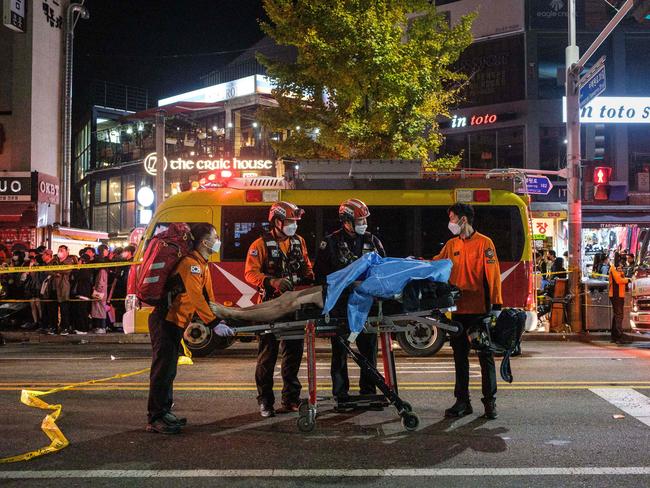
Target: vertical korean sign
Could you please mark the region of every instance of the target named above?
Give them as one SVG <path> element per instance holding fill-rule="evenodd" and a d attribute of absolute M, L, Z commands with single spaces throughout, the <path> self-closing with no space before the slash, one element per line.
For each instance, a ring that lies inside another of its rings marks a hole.
<path fill-rule="evenodd" d="M 26 21 L 25 8 L 26 0 L 3 0 L 3 24 L 7 27 L 15 31 L 24 33 L 26 28 Z"/>

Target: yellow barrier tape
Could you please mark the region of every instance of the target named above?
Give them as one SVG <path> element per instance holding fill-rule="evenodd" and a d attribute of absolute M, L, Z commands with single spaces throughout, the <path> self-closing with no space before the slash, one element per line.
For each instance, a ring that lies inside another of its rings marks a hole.
<path fill-rule="evenodd" d="M 56 452 L 68 446 L 70 442 L 58 427 L 56 421 L 60 416 L 62 409 L 62 404 L 49 404 L 41 399 L 41 397 L 59 392 L 96 384 L 143 374 L 150 371 L 150 368 L 127 373 L 121 373 L 110 377 L 86 381 L 52 389 L 45 391 L 29 390 L 23 389 L 21 392 L 21 403 L 27 406 L 44 410 L 53 410 L 42 420 L 41 429 L 50 440 L 50 445 L 31 451 L 21 454 L 4 458 L 0 458 L 0 464 L 27 461 L 47 454 Z M 192 365 L 191 353 L 181 338 L 181 343 L 184 355 L 178 357 L 178 365 Z"/>
<path fill-rule="evenodd" d="M 80 269 L 97 269 L 138 265 L 142 263 L 142 261 L 136 262 L 110 262 L 100 263 L 78 264 L 56 265 L 35 266 L 27 267 L 10 267 L 0 268 L 0 274 L 21 273 L 43 272 L 54 271 L 64 271 Z"/>

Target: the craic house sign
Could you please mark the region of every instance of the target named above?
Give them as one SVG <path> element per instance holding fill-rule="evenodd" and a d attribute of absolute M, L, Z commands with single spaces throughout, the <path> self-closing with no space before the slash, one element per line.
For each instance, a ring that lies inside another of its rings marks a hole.
<path fill-rule="evenodd" d="M 28 172 L 10 172 L 8 173 L 0 173 L 0 202 L 17 201 L 26 201 L 28 202 L 32 200 L 32 175 Z"/>
<path fill-rule="evenodd" d="M 208 159 L 190 160 L 178 158 L 169 160 L 165 157 L 164 166 L 165 171 L 169 170 L 174 171 L 208 171 L 223 170 L 246 171 L 252 171 L 269 170 L 273 168 L 273 161 L 262 159 L 241 159 L 235 158 L 231 159 Z M 156 168 L 157 157 L 156 153 L 151 153 L 145 157 L 143 164 L 146 172 L 154 177 L 157 173 Z"/>

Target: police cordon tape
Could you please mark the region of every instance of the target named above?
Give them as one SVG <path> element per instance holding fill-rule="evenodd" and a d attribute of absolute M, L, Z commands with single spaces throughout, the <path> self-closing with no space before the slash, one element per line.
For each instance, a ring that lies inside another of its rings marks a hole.
<path fill-rule="evenodd" d="M 55 393 L 81 387 L 139 375 L 149 372 L 150 368 L 137 371 L 117 374 L 110 377 L 86 381 L 56 388 L 45 391 L 29 390 L 25 389 L 21 390 L 21 403 L 28 406 L 45 410 L 49 410 L 53 412 L 46 415 L 41 424 L 41 429 L 51 441 L 49 445 L 25 453 L 4 458 L 0 458 L 0 464 L 27 461 L 41 456 L 59 451 L 71 444 L 56 424 L 56 422 L 62 411 L 62 404 L 49 404 L 40 398 Z M 184 355 L 178 357 L 178 365 L 192 365 L 191 352 L 187 348 L 183 340 L 181 340 Z"/>
<path fill-rule="evenodd" d="M 43 266 L 23 267 L 12 267 L 0 268 L 0 274 L 8 274 L 15 273 L 15 274 L 52 271 L 56 272 L 81 269 L 98 269 L 138 265 L 142 263 L 142 261 L 132 262 L 111 262 L 99 263 L 77 264 L 47 265 Z"/>

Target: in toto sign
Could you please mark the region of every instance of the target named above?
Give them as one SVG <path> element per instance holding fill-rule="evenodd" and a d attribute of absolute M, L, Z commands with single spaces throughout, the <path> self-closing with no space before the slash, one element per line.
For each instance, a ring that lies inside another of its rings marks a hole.
<path fill-rule="evenodd" d="M 198 160 L 172 159 L 168 160 L 165 157 L 164 166 L 165 170 L 180 171 L 203 171 L 226 170 L 251 171 L 252 170 L 269 170 L 273 168 L 273 161 L 260 159 L 243 159 L 233 158 L 232 160 L 220 158 L 221 159 L 204 159 Z M 156 153 L 151 153 L 145 157 L 143 162 L 146 172 L 153 176 L 157 175 L 156 164 L 157 158 Z"/>

